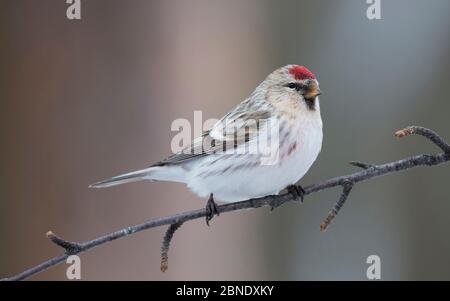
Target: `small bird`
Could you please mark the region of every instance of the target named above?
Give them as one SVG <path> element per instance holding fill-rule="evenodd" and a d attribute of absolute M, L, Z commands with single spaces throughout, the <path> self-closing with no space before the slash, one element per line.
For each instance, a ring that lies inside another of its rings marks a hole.
<path fill-rule="evenodd" d="M 208 225 L 213 216 L 219 214 L 214 199 L 227 203 L 276 194 L 285 189 L 294 194 L 295 198 L 303 200 L 303 189 L 295 184 L 304 176 L 316 159 L 321 149 L 323 135 L 319 101 L 318 97 L 321 93 L 318 82 L 314 74 L 305 67 L 297 65 L 287 65 L 272 72 L 252 93 L 249 97 L 230 111 L 210 129 L 206 131 L 199 137 L 193 140 L 190 146 L 147 168 L 117 176 L 91 185 L 88 187 L 100 188 L 144 180 L 157 181 L 168 181 L 184 183 L 197 195 L 208 199 L 206 207 L 207 214 L 206 221 Z M 262 147 L 263 143 L 269 147 Z"/>

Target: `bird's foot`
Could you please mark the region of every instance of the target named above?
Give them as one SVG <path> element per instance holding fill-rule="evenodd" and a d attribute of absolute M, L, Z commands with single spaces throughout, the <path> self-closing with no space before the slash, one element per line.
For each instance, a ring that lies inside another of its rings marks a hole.
<path fill-rule="evenodd" d="M 219 216 L 220 214 L 218 210 L 217 204 L 215 202 L 213 196 L 213 194 L 210 194 L 210 196 L 206 204 L 206 208 L 205 206 L 206 212 L 206 223 L 209 227 L 209 221 L 211 221 L 214 216 L 215 215 Z"/>
<path fill-rule="evenodd" d="M 287 188 L 288 192 L 292 194 L 294 198 L 294 200 L 300 200 L 301 203 L 303 203 L 305 191 L 302 187 L 303 186 L 297 185 L 289 185 Z"/>
<path fill-rule="evenodd" d="M 300 185 L 289 185 L 289 186 L 285 188 L 287 189 L 289 193 L 293 196 L 294 200 L 295 201 L 300 200 L 301 203 L 304 203 L 303 202 L 305 191 Z M 268 206 L 269 204 L 271 208 L 270 211 L 272 211 L 279 206 L 285 202 L 283 202 L 277 199 L 272 199 L 268 201 Z"/>

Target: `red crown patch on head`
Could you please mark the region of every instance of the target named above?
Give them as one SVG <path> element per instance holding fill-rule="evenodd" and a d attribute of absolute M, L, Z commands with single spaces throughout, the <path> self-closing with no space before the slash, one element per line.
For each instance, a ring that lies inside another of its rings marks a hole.
<path fill-rule="evenodd" d="M 291 67 L 289 71 L 289 73 L 293 75 L 296 80 L 315 79 L 315 75 L 309 70 L 305 67 L 296 65 L 292 67 Z"/>

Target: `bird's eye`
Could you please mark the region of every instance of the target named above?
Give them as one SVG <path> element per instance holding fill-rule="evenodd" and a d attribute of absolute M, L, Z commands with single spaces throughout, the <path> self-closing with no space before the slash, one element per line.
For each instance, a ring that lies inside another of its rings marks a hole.
<path fill-rule="evenodd" d="M 302 85 L 298 83 L 289 83 L 286 85 L 285 86 L 291 89 L 296 89 L 294 90 L 299 91 L 303 89 L 303 85 Z"/>
<path fill-rule="evenodd" d="M 292 89 L 296 89 L 297 88 L 297 84 L 295 83 L 290 83 L 286 85 L 288 88 Z"/>

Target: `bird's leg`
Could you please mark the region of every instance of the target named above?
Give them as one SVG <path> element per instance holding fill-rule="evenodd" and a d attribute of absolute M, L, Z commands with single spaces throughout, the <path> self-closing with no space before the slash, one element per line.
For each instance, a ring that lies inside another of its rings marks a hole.
<path fill-rule="evenodd" d="M 294 198 L 294 200 L 296 200 L 300 199 L 300 202 L 303 203 L 303 202 L 305 191 L 302 187 L 301 185 L 289 185 L 287 188 L 288 192 L 292 194 Z"/>
<path fill-rule="evenodd" d="M 215 215 L 219 216 L 220 214 L 218 210 L 217 205 L 214 200 L 212 192 L 206 204 L 205 210 L 206 208 L 206 223 L 209 227 L 209 222 L 214 216 Z"/>

